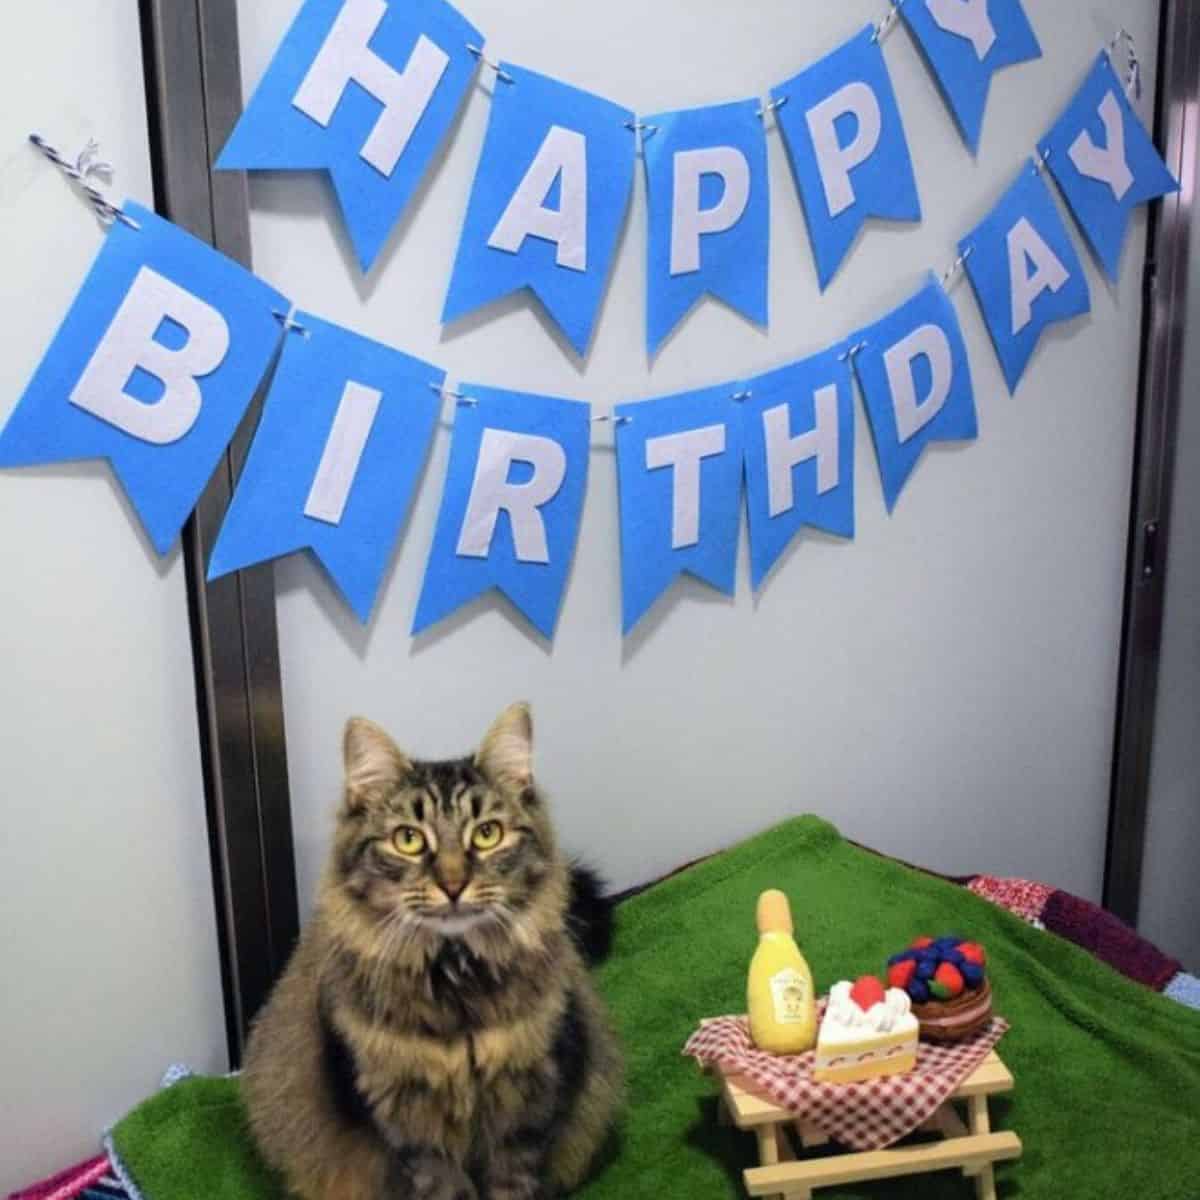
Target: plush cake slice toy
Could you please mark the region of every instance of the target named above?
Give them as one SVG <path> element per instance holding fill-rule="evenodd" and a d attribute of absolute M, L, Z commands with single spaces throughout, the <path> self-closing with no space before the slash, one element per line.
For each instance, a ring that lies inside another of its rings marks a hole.
<path fill-rule="evenodd" d="M 939 938 L 919 937 L 907 949 L 888 959 L 888 984 L 904 990 L 912 1002 L 912 1011 L 920 1025 L 920 1036 L 928 1040 L 946 1042 L 964 1040 L 988 1026 L 992 1014 L 991 988 L 986 973 L 986 955 L 982 945 L 954 936 Z"/>
<path fill-rule="evenodd" d="M 911 1002 L 906 992 L 897 988 L 885 989 L 881 981 L 873 976 L 864 976 L 852 984 L 844 980 L 833 985 L 819 1029 L 812 1077 L 819 1082 L 847 1083 L 907 1072 L 915 1066 L 918 1037 L 918 1022 L 911 1012 Z"/>

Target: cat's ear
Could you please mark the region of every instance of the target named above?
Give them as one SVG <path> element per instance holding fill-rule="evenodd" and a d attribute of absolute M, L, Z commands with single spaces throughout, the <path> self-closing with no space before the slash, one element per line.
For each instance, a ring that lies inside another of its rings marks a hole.
<path fill-rule="evenodd" d="M 388 734 L 380 726 L 364 718 L 354 717 L 346 723 L 343 738 L 343 751 L 346 803 L 351 810 L 361 808 L 373 794 L 390 792 L 398 787 L 411 769 L 411 763 Z"/>
<path fill-rule="evenodd" d="M 532 721 L 529 705 L 523 701 L 511 705 L 498 716 L 482 741 L 475 760 L 479 769 L 496 785 L 520 792 L 532 785 Z"/>

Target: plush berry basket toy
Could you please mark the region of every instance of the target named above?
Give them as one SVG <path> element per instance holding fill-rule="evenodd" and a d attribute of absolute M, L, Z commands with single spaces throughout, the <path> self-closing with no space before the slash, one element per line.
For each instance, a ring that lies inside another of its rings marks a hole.
<path fill-rule="evenodd" d="M 906 990 L 912 1002 L 912 1012 L 919 1022 L 921 1039 L 950 1042 L 968 1038 L 987 1026 L 992 1014 L 992 991 L 986 972 L 986 955 L 982 945 L 954 936 L 935 938 L 925 936 L 915 939 L 911 946 L 888 959 L 888 985 Z"/>

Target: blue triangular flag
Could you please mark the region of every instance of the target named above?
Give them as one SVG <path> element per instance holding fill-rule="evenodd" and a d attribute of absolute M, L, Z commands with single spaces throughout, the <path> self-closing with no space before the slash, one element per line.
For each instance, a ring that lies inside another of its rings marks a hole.
<path fill-rule="evenodd" d="M 978 435 L 972 380 L 964 341 L 955 308 L 938 280 L 931 275 L 925 286 L 897 309 L 857 334 L 852 357 L 869 418 L 887 509 L 891 512 L 927 445 L 933 442 L 971 440 Z"/>
<path fill-rule="evenodd" d="M 1116 281 L 1131 214 L 1136 207 L 1180 188 L 1167 168 L 1122 88 L 1106 52 L 1101 53 L 1078 93 L 1038 146 L 1081 230 L 1110 279 Z"/>
<path fill-rule="evenodd" d="M 735 103 L 652 115 L 642 119 L 648 127 L 643 143 L 648 203 L 647 341 L 652 354 L 703 294 L 710 293 L 761 326 L 767 324 L 769 211 L 766 141 L 757 99 Z"/>
<path fill-rule="evenodd" d="M 0 467 L 107 457 L 159 554 L 171 548 L 240 422 L 279 345 L 288 300 L 242 267 L 176 226 L 133 202 L 125 203 L 123 219 L 111 226 L 100 252 L 43 359 L 0 436 Z"/>
<path fill-rule="evenodd" d="M 423 468 L 441 405 L 440 390 L 445 374 L 435 367 L 307 313 L 298 313 L 273 379 L 256 435 L 210 560 L 208 579 L 308 547 L 316 555 L 361 621 L 369 618 L 391 551 L 401 531 Z"/>
<path fill-rule="evenodd" d="M 958 244 L 1010 390 L 1014 391 L 1046 326 L 1090 311 L 1090 293 L 1084 270 L 1058 209 L 1037 165 L 1029 162 L 989 215 Z"/>
<path fill-rule="evenodd" d="M 475 75 L 478 63 L 468 46 L 482 47 L 482 35 L 453 7 L 444 0 L 305 0 L 215 164 L 217 169 L 279 170 L 326 169 L 330 174 L 359 263 L 364 271 L 372 265 L 444 140 Z"/>
<path fill-rule="evenodd" d="M 1040 58 L 1042 50 L 1019 0 L 907 0 L 899 10 L 921 49 L 969 149 L 977 153 L 992 76 L 1005 67 Z"/>
<path fill-rule="evenodd" d="M 580 355 L 586 354 L 613 262 L 632 187 L 636 147 L 632 113 L 600 97 L 505 62 L 493 96 L 489 125 L 477 169 L 442 317 L 445 323 L 526 286 L 531 289 Z"/>
<path fill-rule="evenodd" d="M 457 407 L 443 496 L 412 632 L 418 633 L 494 587 L 503 593 L 547 639 L 553 637 L 577 540 L 589 466 L 590 408 L 578 401 L 508 391 L 471 384 L 459 384 L 465 397 Z"/>
<path fill-rule="evenodd" d="M 744 416 L 745 466 L 752 585 L 757 590 L 789 544 L 806 524 L 848 539 L 854 536 L 854 431 L 853 386 L 848 357 L 841 345 L 739 384 Z"/>
<path fill-rule="evenodd" d="M 771 92 L 805 213 L 822 291 L 828 285 L 869 217 L 879 217 L 902 221 L 920 221 L 921 211 L 911 156 L 887 67 L 872 25 L 857 36 Z"/>
<path fill-rule="evenodd" d="M 617 406 L 614 414 L 620 514 L 623 629 L 627 635 L 674 579 L 685 571 L 726 594 L 734 594 L 743 464 L 742 417 L 735 400 L 736 386 L 726 385 Z"/>

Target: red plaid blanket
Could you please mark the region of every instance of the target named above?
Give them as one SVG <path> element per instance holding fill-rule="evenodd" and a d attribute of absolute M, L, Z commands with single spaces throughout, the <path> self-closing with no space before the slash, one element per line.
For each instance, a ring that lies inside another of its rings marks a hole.
<path fill-rule="evenodd" d="M 967 1041 L 947 1044 L 920 1042 L 915 1069 L 905 1074 L 849 1084 L 818 1083 L 812 1077 L 813 1050 L 797 1056 L 778 1056 L 757 1050 L 751 1042 L 746 1017 L 728 1016 L 703 1021 L 682 1050 L 703 1065 L 717 1068 L 724 1074 L 742 1076 L 775 1101 L 837 1142 L 857 1150 L 884 1148 L 913 1132 L 929 1118 L 985 1058 L 1009 1026 L 1005 1019 L 994 1016 L 989 1026 Z"/>

